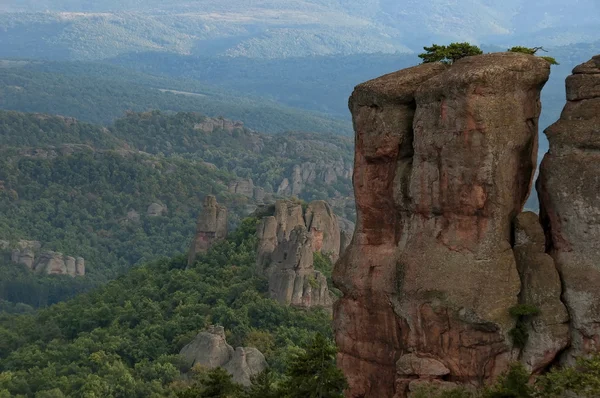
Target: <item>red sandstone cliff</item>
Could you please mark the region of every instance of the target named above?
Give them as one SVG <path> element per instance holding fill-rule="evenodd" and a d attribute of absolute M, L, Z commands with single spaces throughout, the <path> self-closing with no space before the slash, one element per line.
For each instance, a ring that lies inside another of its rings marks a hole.
<path fill-rule="evenodd" d="M 426 64 L 387 75 L 357 86 L 349 102 L 356 133 L 354 186 L 357 206 L 357 224 L 354 239 L 336 266 L 333 279 L 344 295 L 334 307 L 334 326 L 339 352 L 338 362 L 349 379 L 348 397 L 405 397 L 414 385 L 425 381 L 454 382 L 478 385 L 494 378 L 520 353 L 511 346 L 507 332 L 515 325 L 507 309 L 518 303 L 521 284 L 512 244 L 512 223 L 522 209 L 531 186 L 536 160 L 540 92 L 549 75 L 550 65 L 540 58 L 510 53 L 498 53 L 462 59 L 450 67 L 439 64 Z"/>
<path fill-rule="evenodd" d="M 537 188 L 540 201 L 542 223 L 547 232 L 546 241 L 547 251 L 554 258 L 563 282 L 563 298 L 571 318 L 571 345 L 565 356 L 565 361 L 571 361 L 573 357 L 600 351 L 600 239 L 600 151 L 600 55 L 574 69 L 573 75 L 567 78 L 567 103 L 559 120 L 545 131 L 551 148 L 542 161 Z"/>

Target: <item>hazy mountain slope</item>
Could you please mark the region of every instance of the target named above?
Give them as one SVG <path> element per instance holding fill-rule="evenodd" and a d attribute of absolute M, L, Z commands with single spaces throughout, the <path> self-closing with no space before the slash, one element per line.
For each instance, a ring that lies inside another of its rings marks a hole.
<path fill-rule="evenodd" d="M 166 111 L 193 111 L 216 117 L 221 116 L 245 122 L 248 127 L 270 133 L 279 133 L 285 131 L 307 131 L 346 134 L 351 133 L 351 124 L 347 121 L 334 119 L 327 115 L 290 108 L 271 101 L 239 94 L 234 86 L 222 89 L 188 79 L 176 79 L 145 74 L 114 66 L 90 63 L 7 61 L 0 60 L 0 109 L 57 114 L 74 117 L 87 122 L 109 124 L 129 110 L 140 111 L 159 109 Z"/>
<path fill-rule="evenodd" d="M 183 54 L 220 55 L 276 58 L 312 55 L 418 51 L 422 45 L 435 41 L 467 40 L 480 43 L 509 45 L 517 42 L 529 45 L 554 45 L 597 40 L 596 28 L 600 23 L 600 8 L 595 0 L 528 2 L 524 0 L 451 0 L 407 1 L 373 0 L 358 2 L 351 0 L 309 0 L 294 2 L 283 0 L 246 1 L 238 0 L 224 2 L 215 0 L 159 2 L 73 1 L 49 0 L 40 2 L 9 0 L 4 10 L 23 10 L 30 13 L 5 13 L 0 16 L 0 43 L 3 48 L 0 56 L 9 54 L 20 46 L 30 56 L 66 57 L 76 59 L 101 59 L 135 51 L 165 51 Z M 22 46 L 22 38 L 27 38 L 27 47 Z"/>

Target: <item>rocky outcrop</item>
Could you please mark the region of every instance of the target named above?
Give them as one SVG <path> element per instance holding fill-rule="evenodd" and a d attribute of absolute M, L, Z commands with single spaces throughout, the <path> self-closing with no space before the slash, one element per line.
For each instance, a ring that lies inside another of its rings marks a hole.
<path fill-rule="evenodd" d="M 255 348 L 247 347 L 239 347 L 234 350 L 226 341 L 224 328 L 220 326 L 210 326 L 207 330 L 199 333 L 192 342 L 183 347 L 180 353 L 186 363 L 190 368 L 197 364 L 209 368 L 213 368 L 222 367 L 230 373 L 233 377 L 234 382 L 247 386 L 251 385 L 251 377 L 260 373 L 267 368 L 267 364 L 263 354 Z"/>
<path fill-rule="evenodd" d="M 85 276 L 85 260 L 81 257 L 76 257 L 66 256 L 59 252 L 47 251 L 38 251 L 41 246 L 38 242 L 19 241 L 18 248 L 13 249 L 11 255 L 11 261 L 15 264 L 20 264 L 37 273 L 51 275 L 56 275 Z M 22 244 L 25 242 L 30 244 Z"/>
<path fill-rule="evenodd" d="M 194 129 L 199 130 L 206 133 L 212 133 L 216 131 L 222 130 L 226 131 L 230 133 L 236 130 L 243 130 L 244 126 L 242 122 L 237 121 L 233 121 L 222 118 L 212 118 L 206 117 L 202 122 L 195 124 Z"/>
<path fill-rule="evenodd" d="M 521 284 L 511 243 L 513 219 L 520 213 L 528 195 L 536 163 L 540 90 L 549 77 L 549 64 L 540 58 L 510 53 L 497 53 L 462 59 L 450 67 L 440 64 L 426 64 L 387 75 L 357 86 L 349 101 L 356 133 L 354 180 L 357 209 L 357 224 L 354 239 L 334 269 L 334 282 L 344 295 L 334 307 L 334 329 L 339 350 L 338 361 L 349 381 L 348 397 L 405 397 L 416 380 L 448 380 L 464 384 L 487 383 L 506 369 L 515 355 L 508 333 L 515 323 L 508 310 L 517 303 Z"/>
<path fill-rule="evenodd" d="M 305 189 L 307 185 L 314 184 L 330 185 L 340 179 L 350 179 L 352 175 L 352 167 L 341 160 L 333 161 L 326 161 L 322 160 L 315 162 L 306 162 L 294 166 L 289 176 L 284 178 L 277 189 L 277 194 L 284 196 L 295 196 L 301 194 Z"/>
<path fill-rule="evenodd" d="M 557 353 L 563 351 L 569 343 L 569 316 L 561 298 L 562 289 L 561 281 L 552 257 L 545 253 L 545 236 L 537 214 L 530 212 L 520 214 L 515 220 L 514 235 L 514 252 L 522 286 L 519 298 L 520 304 L 525 304 L 537 309 L 539 314 L 526 320 L 527 331 L 529 336 L 521 353 L 521 360 L 531 373 L 540 373 L 548 367 L 556 358 Z"/>
<path fill-rule="evenodd" d="M 286 200 L 279 200 L 269 212 L 260 221 L 257 230 L 259 241 L 257 257 L 257 272 L 268 275 L 270 295 L 282 304 L 302 307 L 330 307 L 333 301 L 327 283 L 327 277 L 314 269 L 314 253 L 318 252 L 328 255 L 334 262 L 339 256 L 341 245 L 341 233 L 338 218 L 327 203 L 323 201 L 313 201 L 304 209 L 300 203 Z"/>
<path fill-rule="evenodd" d="M 554 259 L 562 280 L 563 298 L 571 318 L 571 345 L 563 359 L 569 361 L 574 357 L 600 351 L 600 239 L 600 201 L 598 195 L 600 186 L 600 56 L 596 56 L 592 60 L 577 67 L 567 79 L 567 103 L 559 120 L 545 131 L 551 147 L 541 163 L 537 189 L 540 202 L 540 213 L 543 226 L 546 232 L 546 250 Z"/>
<path fill-rule="evenodd" d="M 261 203 L 266 199 L 269 199 L 271 195 L 267 193 L 265 189 L 261 187 L 255 186 L 252 179 L 245 180 L 237 180 L 230 183 L 227 190 L 231 193 L 245 196 L 247 198 L 256 200 L 256 202 Z"/>
<path fill-rule="evenodd" d="M 192 265 L 199 253 L 206 252 L 214 243 L 226 238 L 228 226 L 227 211 L 226 207 L 219 205 L 215 196 L 211 195 L 207 195 L 204 200 L 203 207 L 197 221 L 196 233 L 191 244 L 188 255 L 188 265 Z"/>
<path fill-rule="evenodd" d="M 154 217 L 163 216 L 167 214 L 168 213 L 168 209 L 166 205 L 164 205 L 157 203 L 153 203 L 148 206 L 147 213 L 148 217 Z"/>

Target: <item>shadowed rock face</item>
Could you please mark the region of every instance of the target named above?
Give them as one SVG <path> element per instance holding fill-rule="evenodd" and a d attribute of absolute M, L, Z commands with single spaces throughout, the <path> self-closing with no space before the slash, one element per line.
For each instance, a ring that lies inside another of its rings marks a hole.
<path fill-rule="evenodd" d="M 537 189 L 540 200 L 540 214 L 546 234 L 547 252 L 554 258 L 563 282 L 563 295 L 571 320 L 571 346 L 563 359 L 570 361 L 573 357 L 600 351 L 600 239 L 600 202 L 598 194 L 600 190 L 600 55 L 574 69 L 574 74 L 567 78 L 567 103 L 559 120 L 545 131 L 551 147 L 541 163 Z"/>
<path fill-rule="evenodd" d="M 514 354 L 506 333 L 515 325 L 507 310 L 517 303 L 521 283 L 511 245 L 512 222 L 525 203 L 531 184 L 536 162 L 540 90 L 549 77 L 549 63 L 536 57 L 508 53 L 501 53 L 466 58 L 449 67 L 439 64 L 426 64 L 387 75 L 357 86 L 349 102 L 356 133 L 354 186 L 357 206 L 357 224 L 354 239 L 334 269 L 334 281 L 344 294 L 334 308 L 334 328 L 340 352 L 338 360 L 350 382 L 348 397 L 405 397 L 416 379 L 442 379 L 462 383 L 478 384 L 493 378 L 506 369 Z"/>
<path fill-rule="evenodd" d="M 204 201 L 203 208 L 198 218 L 196 232 L 189 251 L 188 258 L 188 266 L 193 264 L 198 254 L 205 252 L 216 242 L 225 239 L 227 235 L 227 209 L 217 203 L 216 197 L 212 195 L 208 195 Z"/>
<path fill-rule="evenodd" d="M 551 256 L 545 253 L 545 236 L 537 214 L 530 212 L 520 214 L 515 220 L 514 231 L 514 252 L 522 285 L 518 302 L 538 308 L 540 314 L 527 319 L 527 326 L 529 337 L 521 353 L 521 361 L 531 373 L 542 373 L 556 358 L 557 354 L 569 345 L 569 316 L 565 306 L 561 299 L 562 288 L 560 278 L 554 262 Z"/>
<path fill-rule="evenodd" d="M 340 254 L 342 233 L 339 219 L 325 201 L 312 201 L 304 211 L 301 204 L 293 201 L 280 200 L 275 203 L 272 215 L 263 216 L 257 228 L 257 235 L 259 239 L 257 258 L 257 272 L 267 275 L 269 279 L 269 289 L 271 296 L 282 304 L 306 308 L 313 307 L 330 307 L 333 303 L 326 276 L 314 268 L 314 253 L 319 252 L 329 256 L 335 262 Z M 351 222 L 342 221 L 345 237 L 351 236 Z"/>

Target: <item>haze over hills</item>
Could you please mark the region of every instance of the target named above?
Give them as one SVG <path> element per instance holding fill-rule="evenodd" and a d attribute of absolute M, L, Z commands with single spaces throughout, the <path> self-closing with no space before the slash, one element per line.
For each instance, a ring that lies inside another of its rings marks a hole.
<path fill-rule="evenodd" d="M 595 0 L 578 0 L 567 3 L 556 0 L 548 0 L 533 3 L 522 0 L 416 1 L 371 0 L 358 2 L 351 0 L 317 0 L 294 2 L 284 0 L 252 1 L 182 0 L 169 2 L 111 1 L 71 1 L 57 0 L 35 1 L 8 0 L 3 6 L 4 15 L 0 16 L 0 42 L 6 50 L 17 45 L 31 54 L 78 59 L 102 59 L 133 51 L 165 51 L 183 54 L 242 56 L 261 58 L 296 57 L 331 54 L 415 52 L 423 45 L 438 41 L 470 41 L 476 43 L 506 45 L 517 42 L 527 45 L 562 45 L 596 40 L 595 28 L 600 22 L 600 8 Z"/>

